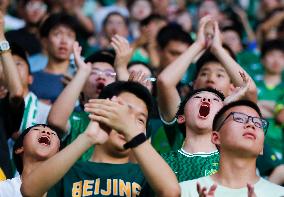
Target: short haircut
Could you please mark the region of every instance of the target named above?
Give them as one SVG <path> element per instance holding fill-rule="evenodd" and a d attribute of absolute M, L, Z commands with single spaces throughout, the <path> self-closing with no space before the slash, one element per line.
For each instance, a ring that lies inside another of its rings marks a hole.
<path fill-rule="evenodd" d="M 106 25 L 111 16 L 112 16 L 116 15 L 121 17 L 123 20 L 126 26 L 128 27 L 129 23 L 129 19 L 125 16 L 120 13 L 121 12 L 113 11 L 115 12 L 110 12 L 105 18 L 105 20 L 104 18 L 102 25 L 103 23 L 103 27 L 104 29 Z"/>
<path fill-rule="evenodd" d="M 15 154 L 16 150 L 22 147 L 23 147 L 23 143 L 25 135 L 31 130 L 36 127 L 40 126 L 49 128 L 57 133 L 59 140 L 61 139 L 61 135 L 62 135 L 61 131 L 60 131 L 56 128 L 52 126 L 44 124 L 38 124 L 34 125 L 25 129 L 20 135 L 15 142 L 14 146 L 13 147 L 13 159 L 16 166 L 16 168 L 20 175 L 21 173 L 22 175 L 23 167 L 23 159 L 21 154 Z"/>
<path fill-rule="evenodd" d="M 140 64 L 149 69 L 152 75 L 154 74 L 154 70 L 153 69 L 150 65 L 145 62 L 141 61 L 134 61 L 130 62 L 127 66 L 128 69 L 132 67 L 132 66 L 139 65 Z"/>
<path fill-rule="evenodd" d="M 213 62 L 216 63 L 220 63 L 221 65 L 221 62 L 217 59 L 215 55 L 210 52 L 210 49 L 207 49 L 204 54 L 200 57 L 196 63 L 196 71 L 194 76 L 194 80 L 196 79 L 201 69 L 205 64 Z M 236 60 L 236 57 L 233 52 L 227 45 L 223 45 L 223 46 L 228 52 L 231 57 L 235 60 Z"/>
<path fill-rule="evenodd" d="M 251 108 L 255 110 L 262 119 L 262 115 L 260 110 L 256 103 L 253 102 L 248 100 L 237 100 L 239 101 L 232 102 L 228 104 L 223 106 L 215 116 L 213 121 L 213 125 L 212 128 L 215 132 L 219 126 L 220 126 L 221 121 L 222 122 L 224 118 L 223 117 L 226 112 L 227 111 L 232 108 L 238 106 L 246 106 Z"/>
<path fill-rule="evenodd" d="M 151 94 L 147 88 L 141 84 L 137 82 L 129 81 L 116 81 L 104 87 L 100 95 L 99 94 L 99 99 L 103 99 L 112 98 L 113 96 L 117 96 L 121 94 L 122 93 L 127 92 L 133 94 L 144 102 L 147 107 L 148 113 L 146 129 L 147 127 L 148 128 L 149 119 L 151 116 L 153 112 L 153 100 Z M 147 136 L 149 137 L 150 135 L 147 129 Z"/>
<path fill-rule="evenodd" d="M 158 32 L 157 37 L 157 42 L 160 49 L 164 49 L 171 41 L 176 41 L 184 43 L 190 45 L 194 42 L 193 41 L 191 37 L 188 33 L 183 30 L 181 26 L 175 23 L 171 23 L 164 27 Z"/>
<path fill-rule="evenodd" d="M 195 95 L 202 92 L 209 92 L 214 94 L 219 97 L 223 102 L 225 98 L 224 94 L 217 90 L 212 88 L 200 88 L 202 89 L 197 89 L 190 92 L 184 99 L 180 104 L 178 110 L 176 114 L 177 119 L 179 117 L 177 116 L 184 115 L 184 112 L 185 106 L 189 100 L 191 98 Z M 179 129 L 183 134 L 185 137 L 186 130 L 185 123 L 181 123 L 183 124 L 178 124 Z"/>
<path fill-rule="evenodd" d="M 168 20 L 164 17 L 158 14 L 152 14 L 150 15 L 144 19 L 140 22 L 140 26 L 143 26 L 141 27 L 149 25 L 152 21 L 166 21 Z"/>
<path fill-rule="evenodd" d="M 85 59 L 85 62 L 89 62 L 93 64 L 94 63 L 98 62 L 102 62 L 110 64 L 112 66 L 114 66 L 115 57 L 115 53 L 114 50 L 102 50 L 98 51 L 94 53 Z"/>
<path fill-rule="evenodd" d="M 242 34 L 241 29 L 234 25 L 228 25 L 230 26 L 226 26 L 222 28 L 222 32 L 231 31 L 236 32 L 240 39 L 241 42 L 242 40 Z"/>
<path fill-rule="evenodd" d="M 28 66 L 28 70 L 29 74 L 31 74 L 30 63 L 29 65 L 28 57 L 27 53 L 21 46 L 14 42 L 10 42 L 10 46 L 11 52 L 12 55 L 16 55 L 20 57 L 25 61 Z"/>
<path fill-rule="evenodd" d="M 273 39 L 275 40 L 271 40 L 264 42 L 261 48 L 261 58 L 265 58 L 263 57 L 269 52 L 274 50 L 278 50 L 282 52 L 284 52 L 284 40 L 282 39 Z"/>
<path fill-rule="evenodd" d="M 66 26 L 74 31 L 75 35 L 79 31 L 80 27 L 78 20 L 74 17 L 65 13 L 54 13 L 56 14 L 51 14 L 42 24 L 40 27 L 40 36 L 44 38 L 48 37 L 50 31 L 59 26 Z"/>

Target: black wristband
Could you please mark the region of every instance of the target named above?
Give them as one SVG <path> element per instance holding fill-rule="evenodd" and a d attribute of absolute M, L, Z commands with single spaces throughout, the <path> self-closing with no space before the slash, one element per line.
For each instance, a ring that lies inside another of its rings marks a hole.
<path fill-rule="evenodd" d="M 132 148 L 136 147 L 141 144 L 147 140 L 146 135 L 143 133 L 141 133 L 139 134 L 133 138 L 128 142 L 123 145 L 124 149 Z"/>

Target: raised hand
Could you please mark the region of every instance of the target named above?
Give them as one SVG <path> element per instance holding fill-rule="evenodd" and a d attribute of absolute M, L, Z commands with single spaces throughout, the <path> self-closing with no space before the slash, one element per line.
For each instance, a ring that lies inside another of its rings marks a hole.
<path fill-rule="evenodd" d="M 5 32 L 4 29 L 4 16 L 2 11 L 0 11 L 0 40 L 4 40 L 5 39 L 4 32 Z"/>
<path fill-rule="evenodd" d="M 254 191 L 254 186 L 250 184 L 247 184 L 248 192 L 248 197 L 257 197 Z"/>
<path fill-rule="evenodd" d="M 208 15 L 203 17 L 202 17 L 199 23 L 198 31 L 197 34 L 197 38 L 196 42 L 200 44 L 203 47 L 201 48 L 205 48 L 209 47 L 211 42 L 209 41 L 212 39 L 213 35 L 211 35 L 215 32 L 213 32 L 212 23 L 212 17 Z"/>
<path fill-rule="evenodd" d="M 94 121 L 96 121 L 109 127 L 124 135 L 126 140 L 130 140 L 135 136 L 141 132 L 145 130 L 145 126 L 138 123 L 135 116 L 133 112 L 135 111 L 135 106 L 131 106 L 119 98 L 114 97 L 110 100 L 104 99 L 93 99 L 88 102 L 85 106 L 85 111 L 90 112 L 89 118 Z"/>
<path fill-rule="evenodd" d="M 226 104 L 230 103 L 231 102 L 236 101 L 244 97 L 250 86 L 251 82 L 250 78 L 243 72 L 239 72 L 240 76 L 242 77 L 243 83 L 241 87 L 236 87 L 232 93 L 227 97 L 226 98 L 224 102 Z"/>
<path fill-rule="evenodd" d="M 112 37 L 111 41 L 111 45 L 114 49 L 116 53 L 115 63 L 114 61 L 115 68 L 116 67 L 123 67 L 126 69 L 127 69 L 127 65 L 132 55 L 133 51 L 132 47 L 130 47 L 129 42 L 124 37 L 117 35 L 116 35 Z"/>
<path fill-rule="evenodd" d="M 144 74 L 140 71 L 138 72 L 134 72 L 134 71 L 130 73 L 128 81 L 132 81 L 137 82 L 141 84 L 146 87 L 146 88 L 151 89 L 152 85 L 151 84 L 151 79 Z"/>
<path fill-rule="evenodd" d="M 217 21 L 215 21 L 213 22 L 214 28 L 213 27 L 214 31 L 214 35 L 212 41 L 211 48 L 210 48 L 212 53 L 214 53 L 218 48 L 222 47 L 222 40 L 220 31 L 219 26 Z"/>
<path fill-rule="evenodd" d="M 99 123 L 94 121 L 90 121 L 90 122 L 84 133 L 87 137 L 91 144 L 103 144 L 108 140 L 109 134 L 109 130 L 104 130 L 100 127 Z"/>
<path fill-rule="evenodd" d="M 214 197 L 214 194 L 217 188 L 217 186 L 218 185 L 214 184 L 210 187 L 208 191 L 207 192 L 207 188 L 205 187 L 201 187 L 200 183 L 197 182 L 197 191 L 199 195 L 199 197 Z"/>
<path fill-rule="evenodd" d="M 79 70 L 84 71 L 90 74 L 92 69 L 92 64 L 90 62 L 86 63 L 85 63 L 81 57 L 82 48 L 77 41 L 75 43 L 74 41 L 73 47 L 73 51 L 76 65 L 77 65 Z"/>

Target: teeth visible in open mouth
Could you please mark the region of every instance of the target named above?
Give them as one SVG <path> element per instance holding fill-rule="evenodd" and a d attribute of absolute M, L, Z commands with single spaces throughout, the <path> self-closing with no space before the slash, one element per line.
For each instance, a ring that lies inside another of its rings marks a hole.
<path fill-rule="evenodd" d="M 203 102 L 200 107 L 199 112 L 199 116 L 205 118 L 207 117 L 210 112 L 210 104 L 208 103 Z"/>
<path fill-rule="evenodd" d="M 50 141 L 49 137 L 45 136 L 43 136 L 39 138 L 38 141 L 40 144 L 49 145 L 50 145 Z"/>

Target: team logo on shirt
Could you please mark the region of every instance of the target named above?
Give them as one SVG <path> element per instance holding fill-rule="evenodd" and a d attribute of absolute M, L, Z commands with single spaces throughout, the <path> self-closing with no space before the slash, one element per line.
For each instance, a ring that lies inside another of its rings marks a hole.
<path fill-rule="evenodd" d="M 95 195 L 108 196 L 125 196 L 130 197 L 135 196 L 139 196 L 139 195 L 141 191 L 141 187 L 138 183 L 134 182 L 125 182 L 124 180 L 118 179 L 107 179 L 106 182 L 106 188 L 103 188 L 101 184 L 101 180 L 102 179 L 98 178 L 95 180 L 84 180 L 73 183 L 72 190 L 72 197 L 91 196 Z"/>

